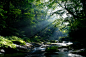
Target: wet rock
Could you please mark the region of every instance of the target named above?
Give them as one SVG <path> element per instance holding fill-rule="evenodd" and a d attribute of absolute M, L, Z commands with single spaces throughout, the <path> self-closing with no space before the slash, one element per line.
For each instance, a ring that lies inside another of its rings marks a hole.
<path fill-rule="evenodd" d="M 32 45 L 32 44 L 26 42 L 26 46 L 29 47 L 33 46 Z"/>
<path fill-rule="evenodd" d="M 16 53 L 17 51 L 17 50 L 10 47 L 6 48 L 4 48 L 6 54 L 7 53 Z"/>
<path fill-rule="evenodd" d="M 5 50 L 4 49 L 0 49 L 0 53 L 5 53 Z"/>
<path fill-rule="evenodd" d="M 42 44 L 36 43 L 30 43 L 35 47 L 40 47 L 41 45 Z"/>
<path fill-rule="evenodd" d="M 29 43 L 26 43 L 26 45 L 18 45 L 16 44 L 17 51 L 22 52 L 29 52 L 31 49 L 33 45 Z"/>
<path fill-rule="evenodd" d="M 70 53 L 76 54 L 80 54 L 81 55 L 86 56 L 85 52 L 86 54 L 86 51 L 84 49 L 80 49 L 80 50 L 71 51 Z"/>
<path fill-rule="evenodd" d="M 30 48 L 26 46 L 17 45 L 16 47 L 17 51 L 22 52 L 28 52 Z"/>

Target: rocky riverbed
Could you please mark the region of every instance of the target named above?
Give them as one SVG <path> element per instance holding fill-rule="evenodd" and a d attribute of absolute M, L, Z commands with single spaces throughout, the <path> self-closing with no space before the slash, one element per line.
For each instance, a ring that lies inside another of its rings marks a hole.
<path fill-rule="evenodd" d="M 34 49 L 30 52 L 32 53 L 27 53 L 27 56 L 24 57 L 85 57 L 78 54 L 73 54 L 73 52 L 76 52 L 71 49 L 70 51 L 68 48 L 66 48 L 63 47 L 59 49 L 59 52 L 51 53 L 47 54 L 49 53 L 46 53 L 45 49 L 47 49 L 45 48 L 52 45 L 57 46 L 61 46 L 59 47 L 64 46 L 66 46 L 67 43 L 53 43 L 50 45 L 42 45 L 38 47 L 32 48 Z"/>
<path fill-rule="evenodd" d="M 9 48 L 8 53 L 9 51 L 10 51 L 10 53 L 9 54 L 4 52 L 8 52 L 7 51 L 6 51 L 3 49 L 0 50 L 0 55 L 1 53 L 0 57 L 6 57 L 4 56 L 13 57 L 14 54 L 14 57 L 20 57 L 18 56 L 23 57 L 85 57 L 80 55 L 77 53 L 81 51 L 84 49 L 73 51 L 75 50 L 70 49 L 70 51 L 68 48 L 64 48 L 68 45 L 70 44 L 68 43 L 56 43 L 46 44 L 32 43 L 25 43 L 27 44 L 23 46 L 19 45 L 15 45 L 17 46 L 17 52 L 15 53 L 11 53 L 15 51 L 12 50 L 11 51 L 10 50 Z M 56 46 L 60 47 L 59 50 L 59 52 L 51 53 L 50 54 L 46 53 L 45 49 L 50 46 Z"/>

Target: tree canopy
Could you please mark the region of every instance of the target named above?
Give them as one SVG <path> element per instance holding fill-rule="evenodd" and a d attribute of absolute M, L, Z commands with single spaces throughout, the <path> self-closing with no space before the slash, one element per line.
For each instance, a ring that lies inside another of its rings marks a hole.
<path fill-rule="evenodd" d="M 35 38 L 40 37 L 38 38 L 44 37 L 46 38 L 49 37 L 45 35 L 47 35 L 52 36 L 52 32 L 56 29 L 54 27 L 57 27 L 64 32 L 68 33 L 68 35 L 70 39 L 70 41 L 76 41 L 81 42 L 81 44 L 85 43 L 85 39 L 86 25 L 85 26 L 86 20 L 86 8 L 85 10 L 86 6 L 86 1 L 84 0 L 17 0 L 13 1 L 9 0 L 4 0 L 0 1 L 0 35 L 5 36 L 10 36 L 14 35 L 20 37 L 30 37 Z M 56 18 L 53 21 L 53 19 L 55 16 Z M 50 28 L 51 25 L 53 28 Z M 41 37 L 40 36 L 41 34 Z"/>
<path fill-rule="evenodd" d="M 80 42 L 82 46 L 83 44 L 84 46 L 84 44 L 86 40 L 85 36 L 86 28 L 86 24 L 85 26 L 86 20 L 86 16 L 85 18 L 86 14 L 86 1 L 84 0 L 38 0 L 36 1 L 41 1 L 41 4 L 45 6 L 49 9 L 53 9 L 51 10 L 55 12 L 51 12 L 50 16 L 51 14 L 51 16 L 55 14 L 60 16 L 62 18 L 58 18 L 60 19 L 59 23 L 58 21 L 56 26 L 55 24 L 55 27 L 59 27 L 58 24 L 62 24 L 60 25 L 61 26 L 61 28 L 60 28 L 61 30 L 66 29 L 68 32 L 68 34 L 70 41 L 76 42 Z M 66 25 L 63 24 L 66 23 L 68 22 L 68 24 Z M 65 26 L 62 26 L 61 25 L 64 25 Z M 66 14 L 66 18 L 65 16 Z"/>

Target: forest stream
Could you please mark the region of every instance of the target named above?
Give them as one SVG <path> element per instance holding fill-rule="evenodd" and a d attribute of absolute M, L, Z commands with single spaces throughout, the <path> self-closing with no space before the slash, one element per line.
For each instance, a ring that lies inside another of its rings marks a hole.
<path fill-rule="evenodd" d="M 0 57 L 86 57 L 86 33 L 86 0 L 0 0 Z M 71 45 L 67 44 L 69 43 L 68 40 L 71 44 L 73 41 L 73 44 Z M 64 42 L 65 41 L 66 41 L 68 42 Z M 46 43 L 47 42 L 49 43 Z M 39 46 L 36 46 L 37 45 Z"/>
<path fill-rule="evenodd" d="M 26 54 L 28 55 L 24 57 L 85 57 L 77 54 L 74 54 L 70 53 L 74 50 L 69 50 L 66 48 L 61 48 L 60 47 L 59 52 L 52 53 L 48 54 L 45 52 L 46 47 L 44 47 L 49 45 L 42 45 L 39 47 L 32 48 L 34 49 L 29 53 Z M 65 46 L 65 43 L 61 43 L 64 44 Z"/>

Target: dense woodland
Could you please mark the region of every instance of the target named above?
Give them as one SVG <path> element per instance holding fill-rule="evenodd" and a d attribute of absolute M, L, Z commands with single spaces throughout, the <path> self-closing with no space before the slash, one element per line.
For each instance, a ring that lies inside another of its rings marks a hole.
<path fill-rule="evenodd" d="M 86 39 L 85 35 L 86 29 L 86 1 L 84 0 L 12 0 L 14 1 L 10 0 L 0 0 L 0 41 L 6 41 L 10 42 L 8 41 L 10 40 L 15 41 L 11 39 L 12 37 L 17 38 L 22 38 L 19 40 L 22 40 L 23 38 L 23 40 L 28 42 L 35 41 L 41 41 L 46 40 L 50 38 L 51 35 L 52 37 L 51 38 L 55 37 L 53 36 L 52 36 L 54 32 L 57 27 L 58 29 L 56 30 L 58 30 L 60 34 L 55 34 L 58 35 L 55 39 L 59 39 L 59 35 L 66 39 L 69 39 L 66 41 L 78 42 L 81 47 L 84 48 L 86 47 L 85 44 Z M 51 8 L 51 12 L 52 11 L 54 12 L 48 13 L 47 13 Z M 56 17 L 55 20 L 51 20 L 55 17 Z M 0 47 L 3 43 L 0 42 Z M 65 13 L 66 17 L 64 19 L 64 15 Z M 68 23 L 67 25 L 63 23 Z M 1 39 L 5 38 L 4 39 L 4 40 Z M 64 36 L 67 35 L 66 37 Z M 7 45 L 9 46 L 8 43 Z M 59 19 L 58 17 L 59 15 Z M 8 40 L 6 40 L 7 38 Z M 60 8 L 62 9 L 59 9 Z M 54 11 L 55 10 L 57 11 Z M 57 16 L 54 16 L 55 15 Z"/>

